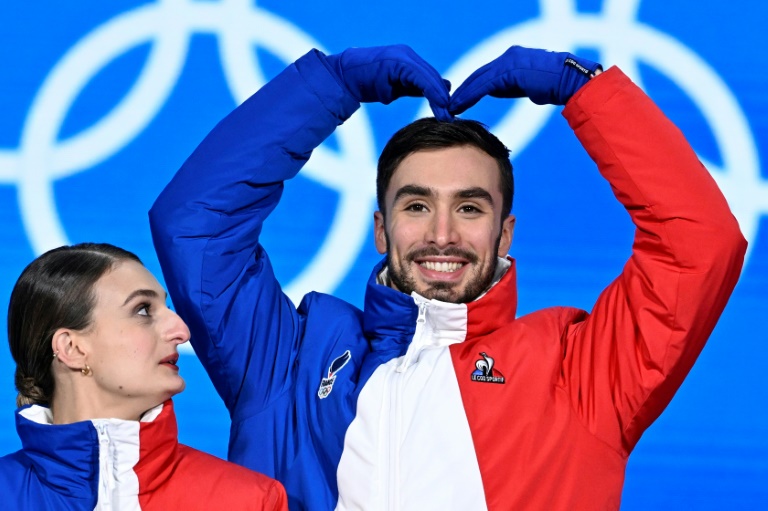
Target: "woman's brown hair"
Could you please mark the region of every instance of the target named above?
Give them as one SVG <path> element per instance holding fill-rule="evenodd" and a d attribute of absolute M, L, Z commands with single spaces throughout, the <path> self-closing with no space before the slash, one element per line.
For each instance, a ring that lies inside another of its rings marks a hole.
<path fill-rule="evenodd" d="M 93 290 L 94 284 L 118 263 L 125 260 L 142 263 L 135 254 L 110 244 L 98 243 L 84 243 L 70 246 L 63 246 L 49 251 L 38 257 L 24 269 L 12 290 L 7 317 L 9 349 L 16 364 L 15 383 L 18 392 L 17 406 L 32 404 L 50 405 L 54 392 L 52 338 L 57 329 L 83 330 L 91 324 L 95 298 Z"/>

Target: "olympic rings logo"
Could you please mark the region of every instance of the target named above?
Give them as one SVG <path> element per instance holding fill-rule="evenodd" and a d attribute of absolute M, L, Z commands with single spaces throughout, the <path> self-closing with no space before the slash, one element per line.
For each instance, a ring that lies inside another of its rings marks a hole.
<path fill-rule="evenodd" d="M 541 14 L 539 18 L 511 27 L 488 38 L 465 55 L 444 75 L 453 83 L 459 83 L 481 65 L 495 58 L 513 44 L 566 51 L 580 47 L 599 48 L 601 61 L 618 66 L 642 87 L 638 63 L 643 61 L 668 77 L 687 94 L 703 115 L 712 132 L 722 158 L 722 165 L 717 165 L 699 156 L 723 192 L 751 247 L 756 236 L 761 215 L 768 213 L 768 182 L 762 179 L 756 145 L 746 118 L 733 94 L 714 69 L 685 45 L 668 35 L 636 20 L 641 0 L 604 0 L 601 13 L 578 13 L 575 0 L 540 0 Z M 554 111 L 556 107 L 535 105 L 527 101 L 520 101 L 491 129 L 510 148 L 512 160 L 537 136 Z M 419 115 L 429 115 L 426 107 Z"/>
<path fill-rule="evenodd" d="M 37 93 L 22 127 L 19 148 L 0 150 L 0 183 L 16 184 L 23 223 L 32 247 L 38 253 L 69 242 L 58 213 L 53 182 L 95 166 L 122 150 L 150 124 L 173 91 L 187 57 L 190 39 L 196 33 L 210 33 L 217 37 L 223 72 L 235 102 L 241 102 L 266 82 L 253 47 L 262 47 L 288 64 L 312 47 L 323 47 L 292 23 L 258 7 L 252 0 L 158 0 L 115 17 L 81 38 L 52 69 Z M 575 0 L 540 0 L 541 16 L 492 35 L 458 60 L 444 75 L 455 84 L 514 44 L 563 50 L 590 46 L 599 50 L 602 61 L 618 65 L 639 84 L 638 62 L 642 60 L 673 80 L 694 102 L 711 128 L 723 161 L 721 166 L 702 160 L 725 193 L 748 241 L 755 238 L 760 216 L 768 211 L 768 183 L 761 178 L 755 141 L 736 99 L 715 70 L 696 54 L 674 38 L 636 20 L 640 0 L 604 0 L 602 13 L 578 13 Z M 286 287 L 286 293 L 295 300 L 311 289 L 331 293 L 344 278 L 366 242 L 375 205 L 375 172 L 376 150 L 370 121 L 363 107 L 337 131 L 337 149 L 319 146 L 301 174 L 338 193 L 339 201 L 327 235 L 307 266 Z M 118 104 L 95 124 L 65 140 L 58 140 L 63 121 L 79 94 L 98 72 L 120 55 L 145 43 L 151 43 L 151 51 L 136 81 Z M 513 158 L 535 138 L 555 109 L 520 101 L 510 103 L 510 109 L 492 129 L 510 147 Z M 430 114 L 425 105 L 418 117 Z"/>
<path fill-rule="evenodd" d="M 126 146 L 153 120 L 172 92 L 186 59 L 190 37 L 196 33 L 212 33 L 218 37 L 221 61 L 232 95 L 239 104 L 266 82 L 254 60 L 253 45 L 263 47 L 289 64 L 310 48 L 322 46 L 289 23 L 253 5 L 247 0 L 223 0 L 217 3 L 186 0 L 159 0 L 118 16 L 88 34 L 69 50 L 51 71 L 36 96 L 23 126 L 20 146 L 17 151 L 0 151 L 0 182 L 14 183 L 18 186 L 21 215 L 33 249 L 38 253 L 69 242 L 59 217 L 52 185 L 54 181 L 97 165 Z M 285 290 L 291 297 L 300 297 L 306 289 L 332 291 L 345 275 L 364 244 L 375 203 L 375 144 L 366 112 L 360 111 L 337 132 L 338 151 L 318 147 L 302 174 L 339 193 L 340 198 L 328 236 L 310 263 Z M 93 77 L 113 60 L 127 51 L 147 42 L 152 43 L 149 56 L 136 82 L 116 107 L 94 125 L 64 141 L 57 140 L 64 118 L 78 95 Z"/>

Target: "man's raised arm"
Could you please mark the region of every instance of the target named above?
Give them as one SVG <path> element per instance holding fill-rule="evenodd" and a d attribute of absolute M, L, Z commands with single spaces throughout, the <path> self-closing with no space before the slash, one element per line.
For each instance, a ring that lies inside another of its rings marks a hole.
<path fill-rule="evenodd" d="M 512 47 L 502 56 L 475 72 L 455 92 L 449 108 L 452 113 L 464 111 L 486 95 L 498 97 L 529 97 L 536 103 L 566 104 L 563 114 L 636 226 L 633 253 L 620 275 L 599 297 L 589 317 L 572 325 L 562 340 L 563 360 L 559 385 L 567 391 L 573 406 L 590 432 L 626 457 L 643 432 L 662 412 L 689 371 L 715 325 L 737 281 L 747 245 L 721 192 L 681 133 L 653 102 L 616 67 L 600 74 L 598 65 L 567 54 Z"/>
<path fill-rule="evenodd" d="M 294 177 L 319 145 L 364 102 L 390 102 L 402 96 L 426 96 L 437 115 L 447 118 L 448 87 L 436 71 L 406 46 L 389 47 L 352 49 L 329 57 L 314 49 L 299 59 L 221 121 L 192 154 L 159 197 L 150 212 L 152 235 L 170 294 L 180 315 L 188 322 L 192 333 L 192 344 L 231 413 L 256 413 L 293 383 L 291 373 L 301 337 L 302 320 L 291 302 L 282 292 L 258 239 L 264 221 L 278 203 L 285 180 Z M 247 403 L 239 402 L 245 388 Z"/>
<path fill-rule="evenodd" d="M 581 90 L 566 107 L 563 114 L 636 226 L 633 252 L 620 276 L 600 295 L 589 318 L 569 331 L 564 375 L 575 407 L 581 412 L 593 432 L 628 455 L 646 429 L 665 408 L 685 378 L 715 326 L 740 275 L 747 244 L 721 192 L 682 134 L 651 100 L 617 68 L 611 68 Z"/>

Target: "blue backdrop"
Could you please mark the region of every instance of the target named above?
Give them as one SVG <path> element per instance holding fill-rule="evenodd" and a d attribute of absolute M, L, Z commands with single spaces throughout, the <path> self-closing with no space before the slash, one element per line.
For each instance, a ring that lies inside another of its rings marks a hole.
<path fill-rule="evenodd" d="M 67 2 L 4 2 L 0 10 L 0 247 L 0 301 L 5 308 L 14 281 L 31 258 L 56 245 L 85 241 L 107 241 L 136 251 L 159 278 L 160 272 L 151 244 L 146 213 L 159 191 L 214 123 L 286 65 L 313 46 L 335 53 L 347 47 L 408 43 L 456 85 L 473 70 L 515 44 L 571 51 L 621 68 L 634 77 L 681 128 L 723 189 L 751 245 L 742 278 L 711 340 L 669 408 L 644 436 L 628 463 L 623 509 L 768 509 L 768 392 L 763 382 L 768 335 L 763 324 L 768 309 L 768 175 L 762 163 L 768 149 L 768 73 L 765 69 L 767 4 L 750 0 L 596 0 L 356 1 L 295 2 L 239 0 L 85 1 Z M 517 179 L 517 230 L 511 253 L 518 259 L 521 314 L 549 305 L 573 305 L 588 309 L 600 291 L 620 270 L 630 251 L 633 227 L 556 109 L 521 101 L 485 99 L 469 114 L 489 124 L 511 149 Z M 422 100 L 403 99 L 390 106 L 366 105 L 319 150 L 300 177 L 291 182 L 262 239 L 290 296 L 297 298 L 310 289 L 332 292 L 360 306 L 364 282 L 378 257 L 371 245 L 375 160 L 386 139 L 399 127 L 426 113 Z M 229 417 L 193 354 L 188 350 L 179 363 L 189 386 L 176 400 L 183 442 L 225 457 Z M 15 450 L 13 364 L 6 347 L 0 350 L 0 401 L 7 410 L 0 418 L 0 453 Z"/>

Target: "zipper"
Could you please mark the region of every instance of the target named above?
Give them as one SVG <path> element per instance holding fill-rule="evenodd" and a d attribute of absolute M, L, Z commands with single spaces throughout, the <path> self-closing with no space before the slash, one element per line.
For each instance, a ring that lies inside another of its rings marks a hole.
<path fill-rule="evenodd" d="M 390 405 L 389 441 L 388 458 L 388 473 L 387 504 L 386 509 L 391 510 L 399 510 L 399 453 L 400 425 L 401 421 L 399 401 L 400 401 L 400 389 L 402 377 L 398 372 L 391 372 Z"/>
<path fill-rule="evenodd" d="M 419 302 L 418 306 L 419 310 L 416 322 L 416 329 L 412 340 L 400 364 L 397 366 L 396 370 L 399 374 L 405 372 L 412 357 L 413 352 L 414 352 L 421 348 L 422 343 L 415 344 L 423 336 L 423 332 L 426 321 L 426 314 L 428 306 L 428 302 Z M 414 345 L 416 344 L 415 349 L 411 349 Z"/>
<path fill-rule="evenodd" d="M 414 335 L 407 351 L 402 360 L 390 374 L 390 417 L 389 426 L 388 473 L 389 477 L 386 494 L 387 498 L 387 510 L 400 510 L 400 446 L 402 434 L 402 410 L 401 403 L 403 380 L 413 354 L 418 352 L 424 344 L 422 339 L 425 335 L 426 325 L 426 315 L 428 307 L 428 302 L 418 302 L 419 308 Z"/>
<path fill-rule="evenodd" d="M 99 460 L 100 470 L 99 479 L 101 480 L 98 501 L 99 509 L 108 510 L 112 509 L 111 496 L 111 487 L 110 483 L 112 474 L 109 451 L 110 449 L 110 440 L 107 431 L 107 424 L 104 422 L 95 422 L 94 424 L 97 430 L 99 439 Z"/>

